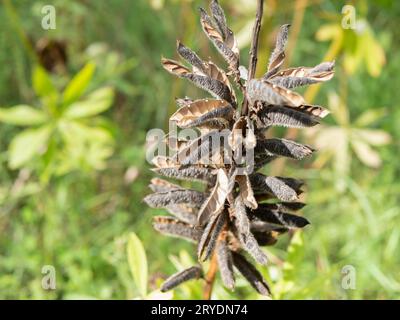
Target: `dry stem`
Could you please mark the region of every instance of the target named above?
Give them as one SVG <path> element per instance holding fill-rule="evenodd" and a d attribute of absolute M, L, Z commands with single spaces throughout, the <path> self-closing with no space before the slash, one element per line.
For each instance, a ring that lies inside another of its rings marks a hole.
<path fill-rule="evenodd" d="M 203 296 L 205 300 L 210 300 L 214 283 L 215 281 L 216 273 L 218 269 L 216 252 L 214 251 L 210 262 L 210 266 L 207 273 L 205 277 L 206 284 L 205 284 Z"/>
<path fill-rule="evenodd" d="M 258 43 L 259 39 L 259 35 L 261 27 L 261 22 L 263 14 L 263 8 L 264 0 L 258 0 L 257 7 L 255 24 L 254 24 L 251 43 L 250 54 L 249 66 L 248 77 L 247 81 L 251 80 L 254 76 L 256 71 L 257 61 Z M 242 115 L 246 115 L 248 111 L 248 101 L 245 96 L 242 111 Z"/>

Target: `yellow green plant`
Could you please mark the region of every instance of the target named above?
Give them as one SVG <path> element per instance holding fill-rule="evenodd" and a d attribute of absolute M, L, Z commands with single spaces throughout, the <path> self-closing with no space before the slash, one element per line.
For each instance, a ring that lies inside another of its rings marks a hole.
<path fill-rule="evenodd" d="M 372 147 L 387 145 L 390 141 L 392 137 L 386 132 L 382 130 L 369 128 L 369 126 L 383 116 L 385 112 L 384 108 L 378 109 L 370 109 L 364 112 L 353 121 L 351 121 L 347 104 L 335 93 L 331 92 L 328 97 L 328 102 L 332 117 L 336 123 L 335 125 L 323 125 L 312 128 L 306 133 L 310 138 L 314 138 L 314 144 L 320 151 L 315 163 L 318 168 L 324 166 L 326 162 L 332 161 L 336 175 L 338 179 L 338 186 L 341 191 L 344 187 L 344 179 L 349 173 L 351 162 L 351 151 L 353 151 L 356 157 L 365 165 L 369 167 L 376 168 L 381 165 L 381 159 L 379 155 Z"/>
<path fill-rule="evenodd" d="M 56 89 L 49 74 L 40 66 L 36 66 L 32 73 L 32 85 L 35 93 L 38 98 L 38 104 L 34 106 L 22 104 L 7 108 L 0 108 L 0 121 L 7 124 L 25 127 L 25 129 L 14 136 L 8 147 L 8 165 L 12 169 L 28 168 L 38 170 L 42 179 L 46 181 L 53 175 L 59 175 L 78 169 L 103 169 L 105 161 L 113 152 L 113 138 L 106 122 L 98 115 L 108 109 L 112 105 L 114 94 L 112 87 L 103 87 L 84 95 L 90 86 L 95 70 L 95 64 L 90 62 L 83 67 L 72 79 L 62 92 Z"/>

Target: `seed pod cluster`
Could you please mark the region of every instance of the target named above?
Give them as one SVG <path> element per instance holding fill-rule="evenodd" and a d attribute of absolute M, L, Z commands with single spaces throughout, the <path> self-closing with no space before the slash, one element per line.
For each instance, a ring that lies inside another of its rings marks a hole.
<path fill-rule="evenodd" d="M 259 79 L 247 79 L 247 69 L 240 64 L 239 50 L 234 34 L 228 26 L 224 12 L 217 0 L 212 0 L 210 6 L 211 16 L 204 9 L 200 9 L 200 22 L 206 35 L 227 63 L 226 70 L 209 61 L 205 61 L 178 40 L 177 49 L 179 55 L 189 66 L 171 59 L 162 58 L 162 65 L 169 73 L 190 81 L 213 96 L 196 100 L 188 98 L 177 99 L 178 110 L 170 118 L 180 129 L 197 128 L 200 133 L 200 137 L 175 144 L 176 155 L 170 157 L 158 156 L 153 160 L 155 173 L 178 180 L 200 181 L 204 183 L 204 189 L 200 191 L 188 189 L 159 178 L 152 179 L 150 187 L 154 193 L 145 197 L 144 201 L 151 207 L 164 208 L 171 216 L 154 216 L 153 227 L 160 233 L 189 240 L 197 245 L 198 265 L 179 272 L 167 279 L 162 287 L 163 291 L 171 289 L 184 281 L 201 278 L 203 274 L 202 263 L 214 255 L 220 271 L 223 284 L 232 291 L 235 286 L 235 269 L 245 278 L 259 294 L 270 295 L 269 286 L 251 261 L 266 265 L 269 259 L 261 247 L 275 244 L 279 235 L 294 229 L 302 228 L 309 224 L 307 219 L 295 213 L 305 206 L 298 200 L 302 190 L 303 182 L 292 178 L 268 176 L 256 171 L 280 156 L 299 160 L 311 155 L 315 149 L 287 139 L 266 138 L 265 131 L 274 126 L 301 128 L 317 125 L 329 112 L 322 107 L 307 104 L 303 97 L 292 89 L 297 87 L 330 80 L 334 74 L 334 62 L 324 62 L 314 67 L 303 67 L 280 70 L 285 58 L 285 46 L 288 38 L 289 24 L 281 27 L 264 76 Z M 235 89 L 241 91 L 248 104 L 247 111 L 240 113 Z M 223 144 L 214 143 L 223 140 Z M 243 156 L 239 160 L 237 154 Z"/>

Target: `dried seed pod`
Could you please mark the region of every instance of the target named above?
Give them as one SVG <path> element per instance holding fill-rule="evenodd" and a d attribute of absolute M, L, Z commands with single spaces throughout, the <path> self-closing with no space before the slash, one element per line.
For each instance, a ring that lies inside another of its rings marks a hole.
<path fill-rule="evenodd" d="M 270 82 L 288 89 L 296 87 L 301 86 L 312 84 L 320 82 L 324 82 L 332 79 L 334 72 L 332 69 L 328 69 L 332 66 L 328 64 L 321 64 L 313 68 L 302 67 L 286 69 L 279 72 L 273 76 L 269 78 Z M 328 70 L 323 70 L 326 68 Z"/>
<path fill-rule="evenodd" d="M 156 208 L 160 208 L 165 207 L 172 204 L 186 204 L 190 205 L 194 207 L 199 207 L 205 201 L 206 195 L 202 192 L 197 191 L 193 190 L 188 190 L 182 189 L 184 190 L 173 190 L 165 192 L 159 192 L 146 196 L 143 200 L 151 207 Z"/>
<path fill-rule="evenodd" d="M 167 177 L 183 180 L 197 181 L 206 182 L 215 180 L 214 175 L 210 169 L 200 167 L 192 166 L 181 168 L 165 168 L 155 169 L 154 171 L 158 173 Z"/>
<path fill-rule="evenodd" d="M 182 190 L 183 188 L 177 185 L 171 183 L 165 180 L 158 178 L 154 178 L 151 180 L 151 184 L 149 186 L 152 191 L 157 193 L 158 192 L 166 192 L 174 190 Z"/>
<path fill-rule="evenodd" d="M 257 208 L 258 204 L 254 196 L 253 190 L 251 186 L 250 180 L 248 176 L 249 175 L 238 175 L 237 174 L 236 179 L 239 185 L 240 195 L 245 205 L 250 208 L 255 209 Z"/>
<path fill-rule="evenodd" d="M 153 218 L 153 228 L 161 233 L 171 236 L 176 237 L 183 238 L 187 240 L 195 242 L 199 240 L 201 233 L 201 231 L 197 229 L 192 225 L 190 225 L 172 217 L 157 216 Z"/>
<path fill-rule="evenodd" d="M 256 146 L 257 142 L 257 139 L 255 135 L 254 129 L 254 125 L 253 123 L 248 116 L 245 117 L 246 123 L 246 129 L 244 143 L 246 150 L 252 149 Z"/>
<path fill-rule="evenodd" d="M 319 118 L 315 116 L 302 112 L 298 109 L 290 108 L 282 106 L 273 106 L 264 108 L 257 113 L 257 116 L 259 120 L 257 124 L 257 128 L 266 128 L 272 126 L 278 126 L 296 128 L 311 127 L 319 124 Z"/>
<path fill-rule="evenodd" d="M 302 192 L 301 188 L 304 184 L 304 180 L 286 177 L 284 177 L 276 176 L 275 178 L 283 182 L 288 186 L 294 190 L 297 194 L 301 194 Z"/>
<path fill-rule="evenodd" d="M 219 4 L 218 1 L 214 0 L 210 2 L 210 9 L 214 20 L 223 39 L 227 39 L 230 33 L 229 31 L 230 31 L 227 25 L 226 18 L 223 10 Z"/>
<path fill-rule="evenodd" d="M 278 177 L 274 177 L 266 176 L 259 173 L 250 175 L 249 177 L 254 190 L 269 193 L 275 196 L 280 200 L 290 202 L 294 201 L 298 199 L 298 192 L 293 188 L 283 179 Z"/>
<path fill-rule="evenodd" d="M 272 231 L 270 232 L 254 232 L 253 234 L 257 241 L 260 246 L 269 246 L 274 245 L 277 241 L 278 240 L 277 237 L 279 234 L 278 232 Z"/>
<path fill-rule="evenodd" d="M 181 128 L 198 127 L 206 125 L 212 120 L 217 120 L 221 123 L 220 127 L 223 128 L 227 127 L 229 125 L 229 121 L 232 119 L 234 110 L 231 105 L 227 102 L 223 100 L 212 100 L 204 99 L 202 100 L 197 100 L 190 104 L 181 108 L 171 116 L 170 120 L 175 121 L 177 125 Z"/>
<path fill-rule="evenodd" d="M 184 204 L 178 204 L 176 205 L 170 205 L 166 207 L 167 211 L 174 216 L 180 220 L 184 222 L 188 223 L 192 225 L 195 225 L 197 221 L 197 210 L 192 207 L 189 206 Z"/>
<path fill-rule="evenodd" d="M 245 250 L 260 264 L 267 264 L 267 258 L 259 246 L 256 240 L 253 235 L 250 231 L 250 222 L 247 215 L 246 209 L 240 197 L 236 197 L 234 205 L 234 212 L 236 232 L 237 237 L 243 248 Z"/>
<path fill-rule="evenodd" d="M 219 168 L 217 175 L 217 179 L 216 183 L 207 200 L 203 204 L 199 211 L 198 217 L 198 221 L 199 225 L 204 225 L 205 221 L 210 217 L 219 213 L 224 209 L 225 201 L 228 195 L 231 190 L 230 189 L 229 179 L 225 170 Z"/>
<path fill-rule="evenodd" d="M 317 105 L 301 105 L 294 108 L 295 111 L 298 111 L 311 116 L 318 118 L 319 120 L 325 117 L 330 113 L 329 110 L 328 110 Z M 294 107 L 286 106 L 286 108 L 288 108 L 290 109 Z"/>
<path fill-rule="evenodd" d="M 172 74 L 181 77 L 191 73 L 189 69 L 182 65 L 178 62 L 171 59 L 163 58 L 162 57 L 161 61 L 164 68 L 166 70 Z"/>
<path fill-rule="evenodd" d="M 211 61 L 208 61 L 206 65 L 206 75 L 207 75 L 211 78 L 219 81 L 227 86 L 230 92 L 232 100 L 235 103 L 232 105 L 236 107 L 236 96 L 226 73 L 215 64 Z"/>
<path fill-rule="evenodd" d="M 285 56 L 284 50 L 288 39 L 288 33 L 290 25 L 286 24 L 281 26 L 277 37 L 275 47 L 271 54 L 269 61 L 267 73 L 264 76 L 265 79 L 267 79 L 276 73 L 284 62 Z"/>
<path fill-rule="evenodd" d="M 227 30 L 226 38 L 215 28 L 211 19 L 208 15 L 204 9 L 200 8 L 201 20 L 200 20 L 203 30 L 208 38 L 209 38 L 219 52 L 228 63 L 231 70 L 237 70 L 239 65 L 239 51 L 237 43 L 231 30 Z"/>
<path fill-rule="evenodd" d="M 176 103 L 178 107 L 183 107 L 188 105 L 192 103 L 193 101 L 194 100 L 188 97 L 184 97 L 186 98 L 176 98 Z"/>
<path fill-rule="evenodd" d="M 232 255 L 224 238 L 223 240 L 217 242 L 216 246 L 216 250 L 218 265 L 220 270 L 221 278 L 223 283 L 228 289 L 233 290 L 235 286 L 235 279 L 233 269 L 233 264 Z"/>
<path fill-rule="evenodd" d="M 223 99 L 231 103 L 235 103 L 232 98 L 230 90 L 228 86 L 219 80 L 213 79 L 209 76 L 192 73 L 189 69 L 179 63 L 175 61 L 170 59 L 162 58 L 162 62 L 164 69 L 165 69 L 172 74 L 182 78 L 188 79 L 190 81 L 198 87 L 208 92 L 217 98 Z"/>
<path fill-rule="evenodd" d="M 231 95 L 230 89 L 222 82 L 218 80 L 213 79 L 208 76 L 206 76 L 190 73 L 185 73 L 180 76 L 189 80 L 198 87 L 210 93 L 213 97 L 222 99 L 234 104 L 234 101 Z"/>
<path fill-rule="evenodd" d="M 235 198 L 233 210 L 233 215 L 235 219 L 235 225 L 238 232 L 245 235 L 246 237 L 250 231 L 250 222 L 247 215 L 246 208 L 241 197 L 239 196 Z"/>
<path fill-rule="evenodd" d="M 220 144 L 220 140 L 223 136 L 220 132 L 216 131 L 211 132 L 207 133 L 194 140 L 181 150 L 174 156 L 175 161 L 181 165 L 186 167 L 190 165 L 195 165 L 199 166 L 204 165 L 209 165 L 215 167 L 224 167 L 224 160 L 222 147 Z"/>
<path fill-rule="evenodd" d="M 198 254 L 198 259 L 204 261 L 209 258 L 215 247 L 216 242 L 223 229 L 224 225 L 226 221 L 226 216 L 227 216 L 225 211 L 217 214 L 211 217 L 206 227 L 205 228 L 198 245 L 198 249 L 197 256 Z"/>
<path fill-rule="evenodd" d="M 261 206 L 263 208 L 270 210 L 282 211 L 283 210 L 297 211 L 301 209 L 305 206 L 305 204 L 300 202 L 282 202 L 278 203 L 262 203 Z"/>
<path fill-rule="evenodd" d="M 287 213 L 274 210 L 271 210 L 264 208 L 261 203 L 258 209 L 251 211 L 251 216 L 256 218 L 262 221 L 283 226 L 289 229 L 298 228 L 302 228 L 309 224 L 309 221 L 303 217 Z"/>
<path fill-rule="evenodd" d="M 198 279 L 203 276 L 202 275 L 202 271 L 201 267 L 197 266 L 192 266 L 171 276 L 167 279 L 165 281 L 162 285 L 161 288 L 161 292 L 165 292 L 170 290 L 182 283 L 193 279 Z"/>
<path fill-rule="evenodd" d="M 169 168 L 173 167 L 175 168 L 179 166 L 179 165 L 177 162 L 170 158 L 165 156 L 157 156 L 152 159 L 152 164 L 156 166 L 156 168 L 160 169 L 163 168 Z"/>
<path fill-rule="evenodd" d="M 280 233 L 284 233 L 288 231 L 289 230 L 287 227 L 283 227 L 272 223 L 266 222 L 256 218 L 255 219 L 253 215 L 251 222 L 251 230 L 254 236 L 258 233 L 269 233 L 273 231 L 276 232 Z"/>
<path fill-rule="evenodd" d="M 247 96 L 249 100 L 253 104 L 257 101 L 261 101 L 266 103 L 270 105 L 284 105 L 296 107 L 305 104 L 303 97 L 295 92 L 272 83 L 265 80 L 251 79 L 247 85 Z"/>
<path fill-rule="evenodd" d="M 260 79 L 253 78 L 256 65 L 257 43 L 263 2 L 259 2 L 248 71 L 245 66 L 239 66 L 239 50 L 233 32 L 229 29 L 225 15 L 217 0 L 212 0 L 210 6 L 211 17 L 200 8 L 201 24 L 206 35 L 228 63 L 228 69 L 224 70 L 211 61 L 203 61 L 194 51 L 177 41 L 177 53 L 191 65 L 190 69 L 174 60 L 162 59 L 162 64 L 168 72 L 190 81 L 198 87 L 210 93 L 215 99 L 194 100 L 186 97 L 176 100 L 179 110 L 169 119 L 182 128 L 196 127 L 201 133 L 200 137 L 181 140 L 168 136 L 167 145 L 175 151 L 172 157 L 159 156 L 153 159 L 156 172 L 168 177 L 184 180 L 205 182 L 203 192 L 186 189 L 161 179 L 153 179 L 150 187 L 155 193 L 144 199 L 152 207 L 165 207 L 174 217 L 156 217 L 153 224 L 155 229 L 170 236 L 181 237 L 196 243 L 199 260 L 209 259 L 213 253 L 207 278 L 205 297 L 208 298 L 217 262 L 224 285 L 230 289 L 234 288 L 235 281 L 232 264 L 260 294 L 269 295 L 269 289 L 258 270 L 238 252 L 245 251 L 261 264 L 266 264 L 267 258 L 260 246 L 275 244 L 278 236 L 292 229 L 305 227 L 310 222 L 301 216 L 290 213 L 301 209 L 305 204 L 298 202 L 303 182 L 297 179 L 282 177 L 269 177 L 254 171 L 280 156 L 301 160 L 315 151 L 310 147 L 290 140 L 264 137 L 265 131 L 272 126 L 300 128 L 317 125 L 330 112 L 322 107 L 306 104 L 302 96 L 289 88 L 330 80 L 334 74 L 332 62 L 324 62 L 312 68 L 303 67 L 286 69 L 279 72 L 285 58 L 285 46 L 288 39 L 289 24 L 280 28 L 274 49 L 269 60 L 267 73 Z M 192 267 L 169 278 L 162 287 L 163 292 L 186 280 L 200 277 L 201 271 L 199 267 Z M 231 83 L 231 77 L 244 100 L 238 101 Z M 241 105 L 243 110 L 236 110 Z"/>
<path fill-rule="evenodd" d="M 299 77 L 290 76 L 286 77 L 280 77 L 280 76 L 270 79 L 270 82 L 274 84 L 284 88 L 291 89 L 297 87 L 313 84 L 330 80 L 333 76 L 333 72 L 329 72 L 318 75 L 319 76 Z"/>
<path fill-rule="evenodd" d="M 256 156 L 260 155 L 265 156 L 282 156 L 295 159 L 300 160 L 309 155 L 315 150 L 310 147 L 290 140 L 274 138 L 275 139 L 271 139 L 259 140 L 255 149 L 255 154 Z"/>
<path fill-rule="evenodd" d="M 313 70 L 314 73 L 323 72 L 328 72 L 333 71 L 335 65 L 335 61 L 330 61 L 332 62 L 323 62 L 314 67 Z"/>
<path fill-rule="evenodd" d="M 232 252 L 233 261 L 235 266 L 241 274 L 242 274 L 258 293 L 269 296 L 271 293 L 268 285 L 265 281 L 260 273 L 251 263 L 247 261 L 245 257 L 238 253 Z"/>
<path fill-rule="evenodd" d="M 233 126 L 229 136 L 228 139 L 229 146 L 231 147 L 233 151 L 235 151 L 242 147 L 243 143 L 244 132 L 243 131 L 245 127 L 246 123 L 246 118 L 243 116 L 236 120 L 236 121 Z"/>
<path fill-rule="evenodd" d="M 177 41 L 177 51 L 182 58 L 184 59 L 194 67 L 198 69 L 202 72 L 205 73 L 206 71 L 206 67 L 204 61 L 201 60 L 198 55 L 189 48 L 184 45 L 179 41 Z"/>

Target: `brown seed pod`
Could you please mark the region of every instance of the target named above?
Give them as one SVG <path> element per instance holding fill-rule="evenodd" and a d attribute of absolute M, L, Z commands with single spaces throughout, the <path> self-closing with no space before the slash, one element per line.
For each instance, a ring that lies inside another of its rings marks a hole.
<path fill-rule="evenodd" d="M 200 230 L 196 229 L 193 225 L 190 225 L 175 218 L 169 217 L 157 216 L 153 218 L 153 228 L 161 233 L 165 234 L 170 236 L 183 238 L 187 240 L 195 242 L 199 240 L 201 234 Z"/>
<path fill-rule="evenodd" d="M 245 257 L 238 253 L 232 251 L 233 261 L 235 266 L 239 271 L 257 291 L 259 293 L 263 295 L 271 295 L 270 290 L 268 285 L 265 281 L 262 276 L 259 272 L 251 263 L 247 261 Z"/>
<path fill-rule="evenodd" d="M 201 267 L 197 266 L 193 266 L 182 271 L 176 273 L 165 280 L 161 287 L 161 292 L 165 292 L 170 290 L 182 283 L 193 279 L 199 279 L 202 275 L 202 271 Z"/>
<path fill-rule="evenodd" d="M 221 278 L 224 284 L 228 289 L 233 290 L 235 286 L 235 281 L 233 269 L 233 263 L 231 251 L 229 249 L 225 239 L 218 241 L 216 245 L 216 250 L 218 265 L 220 269 Z"/>
<path fill-rule="evenodd" d="M 316 126 L 329 112 L 321 106 L 307 104 L 301 95 L 289 89 L 297 87 L 330 80 L 334 74 L 332 62 L 324 62 L 312 68 L 305 67 L 291 68 L 279 71 L 284 62 L 289 25 L 283 25 L 278 33 L 274 49 L 271 54 L 265 75 L 260 79 L 254 78 L 257 61 L 257 43 L 261 22 L 263 2 L 258 0 L 256 19 L 251 46 L 249 67 L 239 66 L 239 50 L 233 33 L 229 27 L 223 10 L 216 0 L 210 2 L 210 16 L 204 9 L 200 9 L 200 22 L 206 35 L 228 64 L 227 70 L 210 61 L 204 61 L 195 52 L 178 41 L 177 48 L 179 56 L 189 64 L 189 68 L 177 61 L 162 58 L 163 67 L 169 72 L 192 83 L 210 94 L 213 98 L 192 99 L 187 97 L 175 99 L 179 108 L 170 118 L 180 129 L 195 128 L 200 131 L 200 136 L 181 139 L 166 135 L 168 144 L 174 151 L 172 157 L 158 156 L 153 159 L 154 171 L 164 176 L 185 181 L 185 187 L 157 178 L 151 181 L 150 187 L 154 193 L 143 199 L 152 207 L 166 209 L 172 216 L 154 218 L 153 225 L 156 230 L 169 236 L 180 237 L 196 243 L 199 263 L 209 260 L 206 264 L 209 268 L 205 277 L 204 299 L 210 298 L 216 271 L 219 267 L 223 284 L 232 291 L 235 285 L 233 265 L 261 295 L 270 295 L 269 287 L 255 267 L 243 254 L 249 254 L 257 263 L 266 264 L 267 258 L 260 246 L 276 244 L 279 235 L 293 229 L 303 228 L 310 223 L 297 212 L 305 206 L 298 200 L 302 191 L 303 181 L 297 179 L 277 176 L 266 176 L 256 171 L 278 157 L 284 157 L 299 160 L 311 155 L 314 151 L 312 147 L 289 140 L 265 136 L 265 131 L 274 126 L 300 128 Z M 184 281 L 201 277 L 202 271 L 199 265 L 179 272 L 166 280 L 161 289 L 166 292 Z M 241 92 L 242 102 L 237 99 L 235 90 Z M 201 185 L 196 184 L 189 189 L 189 182 L 200 181 Z"/>

